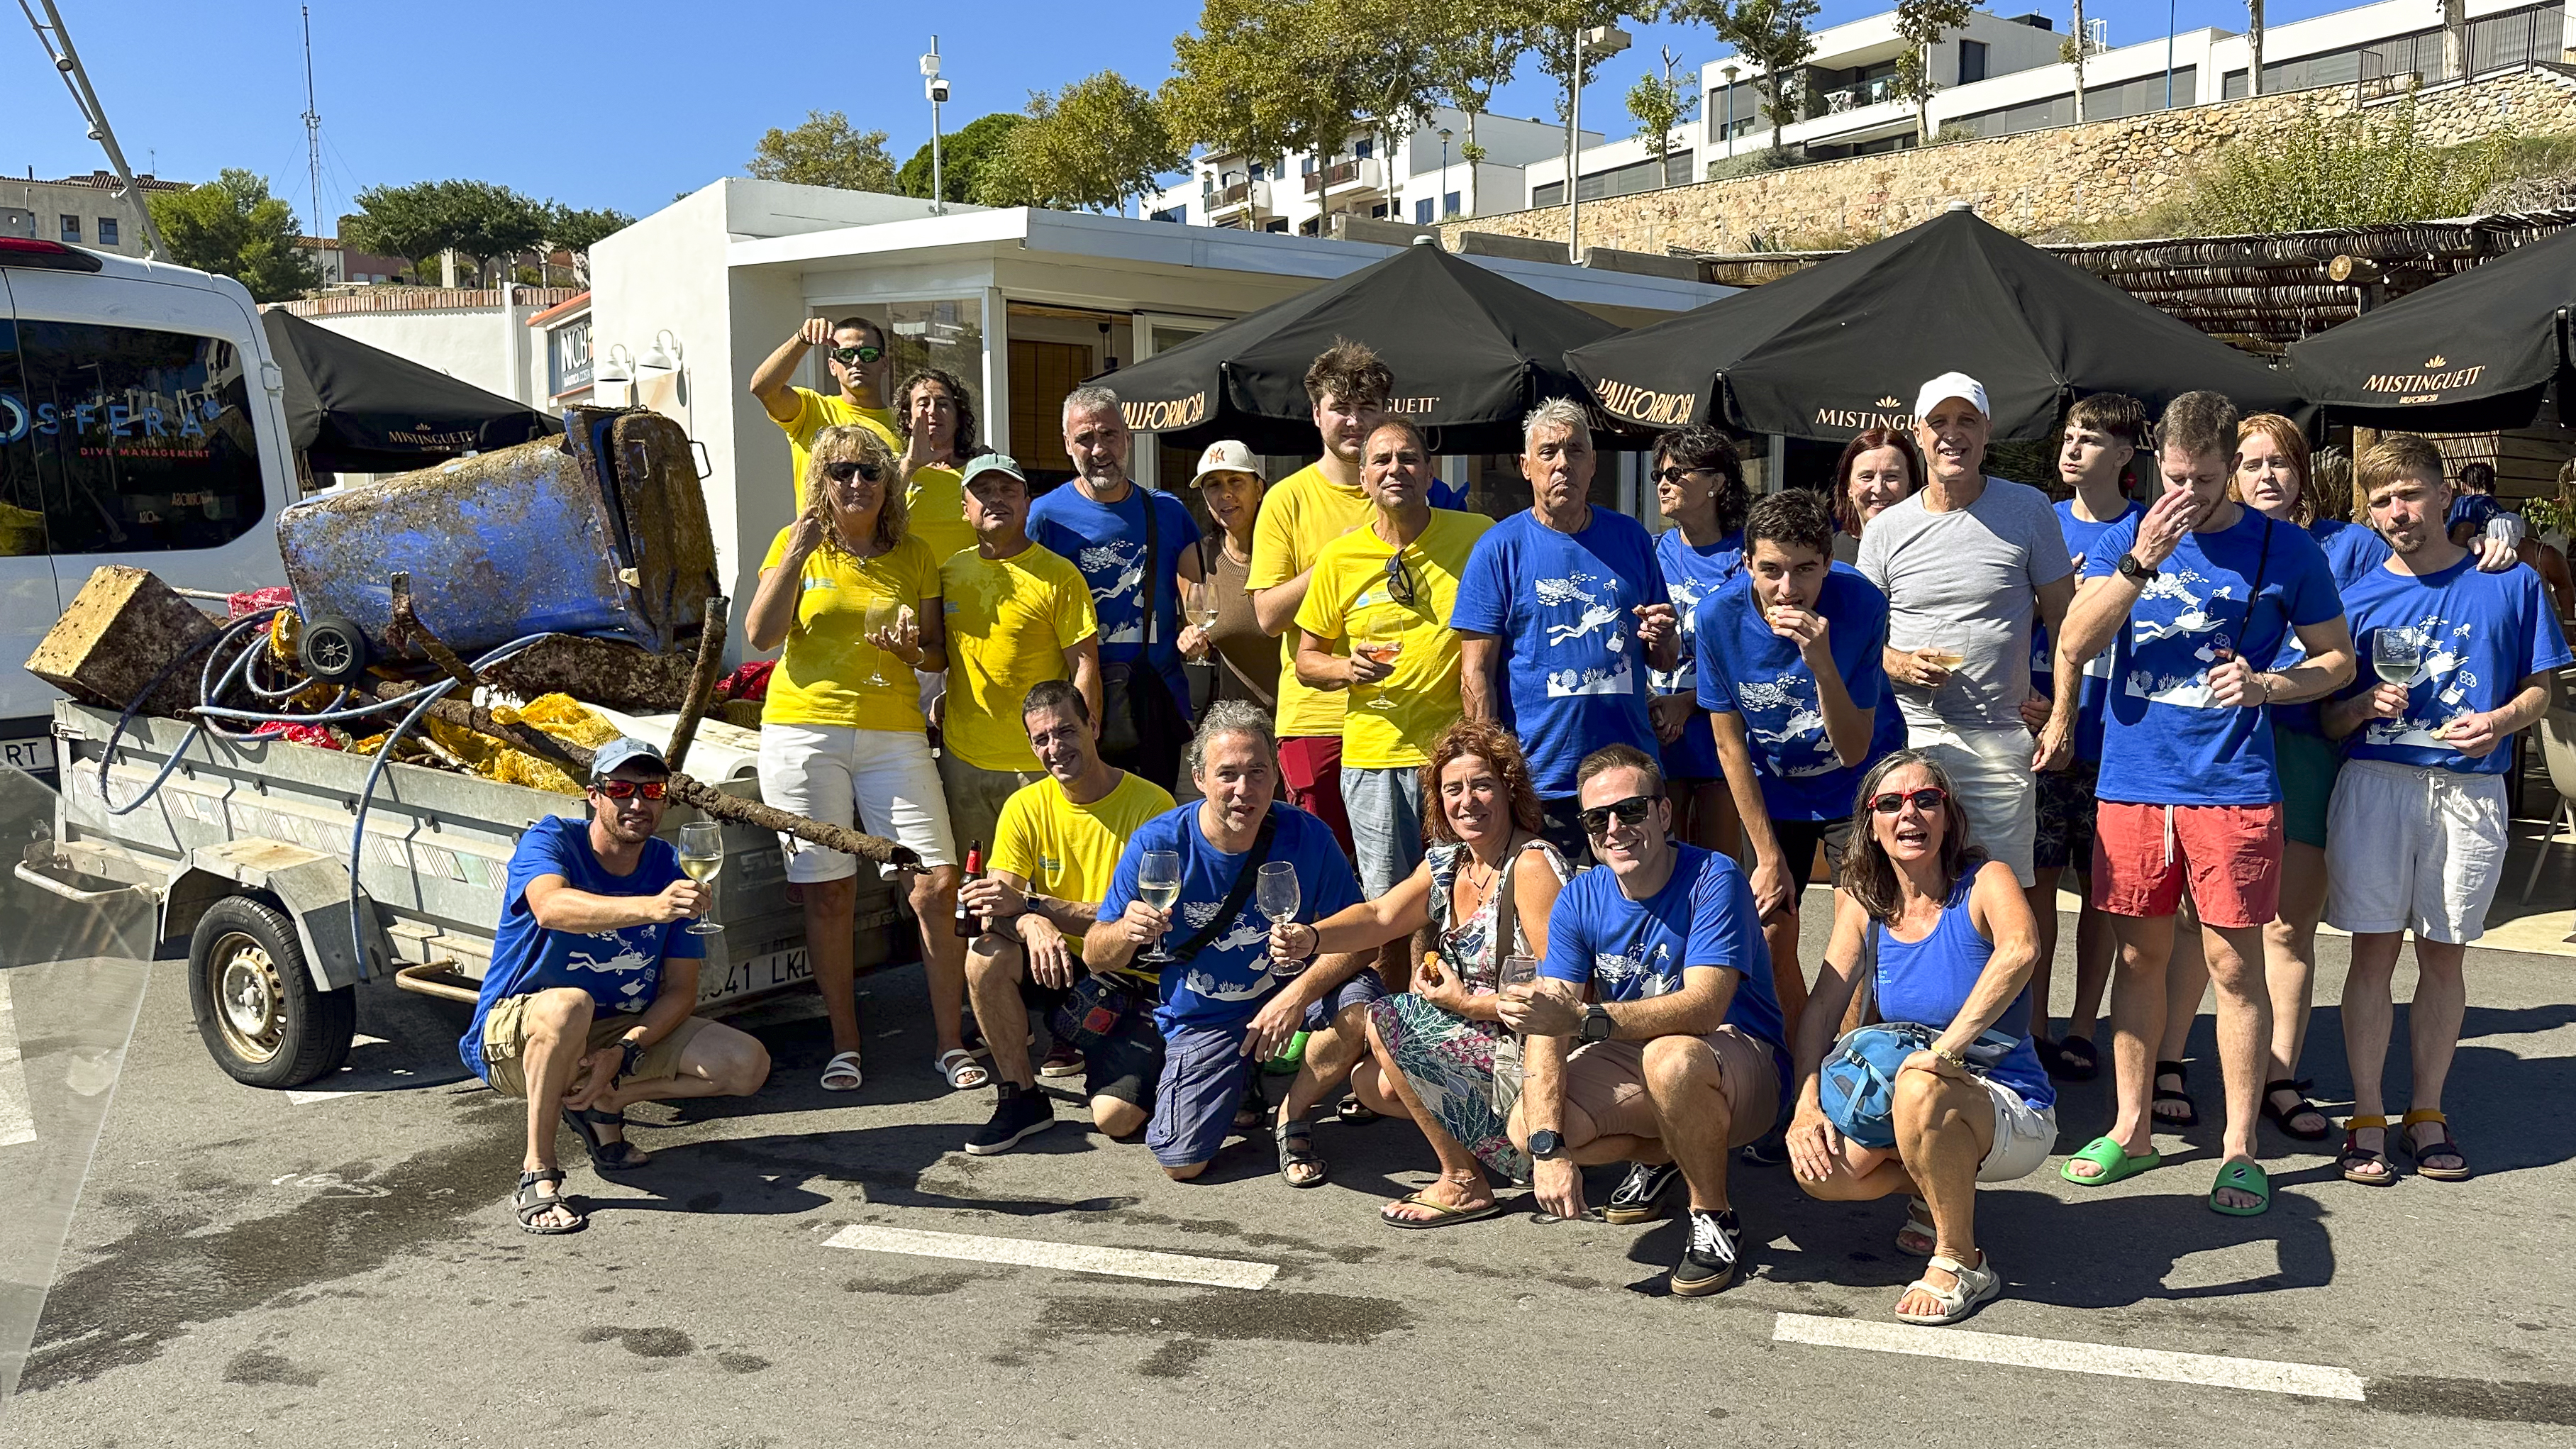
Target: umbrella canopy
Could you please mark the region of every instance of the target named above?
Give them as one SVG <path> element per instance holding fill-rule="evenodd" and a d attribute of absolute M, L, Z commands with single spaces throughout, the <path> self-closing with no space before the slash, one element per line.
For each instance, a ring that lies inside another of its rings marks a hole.
<path fill-rule="evenodd" d="M 262 314 L 273 355 L 284 375 L 284 403 L 292 447 L 305 453 L 314 472 L 392 473 L 419 469 L 471 452 L 486 452 L 562 432 L 562 423 L 539 411 L 327 329 L 281 309 Z"/>
<path fill-rule="evenodd" d="M 1576 350 L 1567 360 L 1613 417 L 1636 426 L 1666 428 L 1707 420 L 1743 431 L 1840 442 L 1870 427 L 1910 427 L 1915 393 L 1923 382 L 1953 369 L 1975 376 L 1988 389 L 1996 441 L 2053 436 L 2063 408 L 2085 393 L 2120 392 L 2140 397 L 2152 414 L 2178 393 L 2207 388 L 2229 394 L 2244 410 L 2307 414 L 2291 378 L 2132 297 L 2118 288 L 1959 209 L 1893 236 L 1688 313 Z"/>
<path fill-rule="evenodd" d="M 2288 347 L 2292 364 L 2304 391 L 2339 418 L 2367 426 L 2438 431 L 2468 431 L 2529 426 L 2550 383 L 2571 376 L 2570 308 L 2576 308 L 2576 228 L 2531 243 Z M 2576 393 L 2562 382 L 2562 413 Z"/>
<path fill-rule="evenodd" d="M 1566 351 L 1617 333 L 1617 325 L 1429 245 L 1413 245 L 1380 262 L 1208 332 L 1141 363 L 1092 380 L 1115 388 L 1132 428 L 1159 433 L 1166 443 L 1189 447 L 1234 437 L 1265 453 L 1312 453 L 1318 444 L 1303 378 L 1314 358 L 1342 337 L 1369 345 L 1394 374 L 1393 411 L 1423 427 L 1437 453 L 1520 452 L 1520 418 L 1540 400 L 1584 392 L 1563 364 Z"/>

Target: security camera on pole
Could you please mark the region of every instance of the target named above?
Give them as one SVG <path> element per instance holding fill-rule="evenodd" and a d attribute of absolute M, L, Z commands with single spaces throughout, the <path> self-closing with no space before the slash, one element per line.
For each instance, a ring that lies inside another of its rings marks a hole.
<path fill-rule="evenodd" d="M 945 215 L 941 138 L 941 106 L 949 97 L 949 85 L 941 73 L 941 59 L 938 49 L 938 39 L 935 34 L 931 39 L 931 49 L 920 58 L 919 64 L 924 80 L 926 97 L 931 102 L 933 123 L 931 141 L 933 169 L 932 184 L 932 214 Z"/>

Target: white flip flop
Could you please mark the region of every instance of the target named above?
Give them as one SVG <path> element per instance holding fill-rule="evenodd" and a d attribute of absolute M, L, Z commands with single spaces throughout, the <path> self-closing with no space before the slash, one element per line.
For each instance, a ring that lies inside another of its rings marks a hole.
<path fill-rule="evenodd" d="M 856 1091 L 863 1083 L 860 1053 L 856 1051 L 845 1051 L 833 1056 L 821 1075 L 820 1084 L 823 1090 L 835 1092 Z"/>

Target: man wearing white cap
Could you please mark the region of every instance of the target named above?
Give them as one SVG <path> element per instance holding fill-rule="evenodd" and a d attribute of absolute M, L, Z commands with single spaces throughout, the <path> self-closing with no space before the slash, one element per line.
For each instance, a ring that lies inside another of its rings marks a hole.
<path fill-rule="evenodd" d="M 2030 692 L 2029 658 L 2034 617 L 2058 632 L 2074 590 L 2073 567 L 2049 501 L 2039 490 L 1981 473 L 1991 425 L 1987 392 L 1977 379 L 1952 371 L 1923 384 L 1915 404 L 1916 434 L 1929 474 L 1924 487 L 1871 520 L 1857 560 L 1860 571 L 1887 595 L 1891 612 L 1885 665 L 1908 726 L 1908 746 L 1935 757 L 1953 779 L 1974 842 L 1990 856 L 2011 866 L 2026 891 L 2036 885 L 2034 738 L 2019 709 Z"/>

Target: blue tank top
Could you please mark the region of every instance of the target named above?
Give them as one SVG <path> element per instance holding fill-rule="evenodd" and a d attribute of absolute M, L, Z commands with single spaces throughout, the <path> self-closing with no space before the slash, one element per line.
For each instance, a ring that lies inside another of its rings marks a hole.
<path fill-rule="evenodd" d="M 1882 923 L 1872 922 L 1877 965 L 1876 992 L 1881 1020 L 1946 1027 L 1964 1007 L 1993 954 L 1993 944 L 1976 930 L 1967 906 L 1976 875 L 1971 871 L 1956 883 L 1932 932 L 1919 942 L 1907 943 L 1895 939 Z M 2030 994 L 2026 986 L 1990 1029 L 2020 1038 L 1990 1075 L 2018 1093 L 2035 1112 L 2054 1104 L 2054 1088 L 2029 1036 Z"/>

